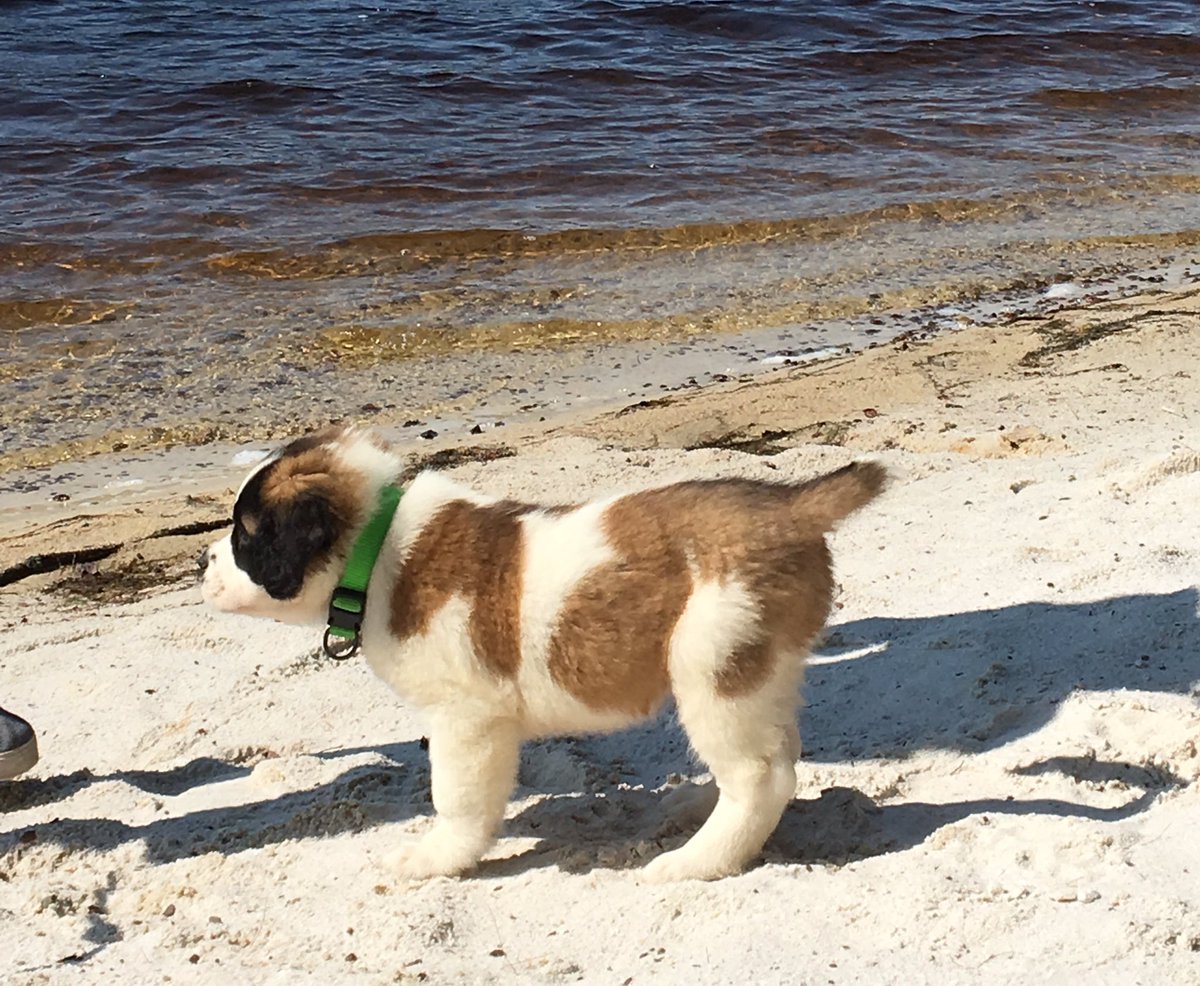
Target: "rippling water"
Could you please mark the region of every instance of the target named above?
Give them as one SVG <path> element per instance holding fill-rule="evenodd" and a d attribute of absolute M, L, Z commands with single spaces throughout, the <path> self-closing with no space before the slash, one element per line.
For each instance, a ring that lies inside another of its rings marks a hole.
<path fill-rule="evenodd" d="M 1191 247 L 1200 223 L 1200 16 L 1194 3 L 833 0 L 788 3 L 619 0 L 402 3 L 265 0 L 259 4 L 163 1 L 71 3 L 0 2 L 0 336 L 7 346 L 0 382 L 24 397 L 7 432 L 18 445 L 66 433 L 48 425 L 73 415 L 81 432 L 128 421 L 128 387 L 154 400 L 142 419 L 221 400 L 220 361 L 316 368 L 467 350 L 501 350 L 805 323 L 987 293 Z"/>

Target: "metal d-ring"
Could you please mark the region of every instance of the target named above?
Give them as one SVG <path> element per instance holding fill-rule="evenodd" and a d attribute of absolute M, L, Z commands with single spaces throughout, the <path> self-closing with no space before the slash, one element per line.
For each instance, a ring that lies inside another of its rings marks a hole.
<path fill-rule="evenodd" d="M 324 634 L 323 643 L 323 649 L 326 655 L 333 659 L 341 661 L 351 658 L 358 652 L 361 642 L 361 635 L 356 631 L 352 637 L 347 637 L 336 632 L 336 627 L 327 627 Z"/>

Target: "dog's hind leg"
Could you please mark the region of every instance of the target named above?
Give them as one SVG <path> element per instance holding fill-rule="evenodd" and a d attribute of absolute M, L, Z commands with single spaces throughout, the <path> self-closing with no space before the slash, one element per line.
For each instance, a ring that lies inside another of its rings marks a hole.
<path fill-rule="evenodd" d="M 437 816 L 432 829 L 418 841 L 389 855 L 386 864 L 405 878 L 420 879 L 441 875 L 456 875 L 472 868 L 493 845 L 516 777 L 521 735 L 516 721 L 498 718 L 472 718 L 460 710 L 434 715 L 430 738 L 432 797 Z"/>
<path fill-rule="evenodd" d="M 643 870 L 646 880 L 716 879 L 740 871 L 758 854 L 796 791 L 795 759 L 799 751 L 795 716 L 799 664 L 778 668 L 754 693 L 730 697 L 719 694 L 711 682 L 676 685 L 678 714 L 696 753 L 712 771 L 719 792 L 715 808 L 698 831 L 683 847 L 657 857 Z"/>

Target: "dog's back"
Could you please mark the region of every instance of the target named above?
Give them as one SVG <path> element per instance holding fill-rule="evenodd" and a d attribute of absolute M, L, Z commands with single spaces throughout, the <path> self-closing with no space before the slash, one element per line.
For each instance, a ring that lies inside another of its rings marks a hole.
<path fill-rule="evenodd" d="M 543 507 L 483 499 L 436 476 L 418 477 L 401 509 L 402 528 L 413 510 L 409 544 L 392 588 L 390 631 L 399 641 L 429 633 L 450 599 L 467 606 L 467 629 L 476 660 L 495 680 L 513 685 L 530 735 L 582 728 L 612 728 L 653 713 L 678 679 L 703 678 L 724 698 L 747 694 L 766 684 L 778 662 L 798 665 L 828 616 L 834 586 L 825 534 L 836 522 L 874 497 L 884 484 L 883 468 L 862 462 L 802 484 L 730 479 L 687 481 L 571 507 Z"/>
<path fill-rule="evenodd" d="M 546 652 L 547 667 L 555 682 L 590 707 L 647 715 L 664 697 L 673 673 L 672 665 L 703 663 L 720 694 L 739 695 L 761 682 L 781 652 L 804 653 L 828 616 L 833 586 L 830 559 L 824 535 L 836 521 L 871 499 L 883 485 L 883 470 L 877 466 L 860 464 L 803 485 L 777 484 L 738 479 L 683 482 L 610 500 L 596 518 L 601 549 L 595 563 L 565 595 Z M 551 539 L 569 527 L 566 516 L 550 523 L 542 536 Z M 560 550 L 571 550 L 568 537 L 563 539 Z"/>

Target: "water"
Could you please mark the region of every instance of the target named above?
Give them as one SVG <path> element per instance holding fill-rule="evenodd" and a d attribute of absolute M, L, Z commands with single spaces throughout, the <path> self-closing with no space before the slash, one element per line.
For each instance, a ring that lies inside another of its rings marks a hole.
<path fill-rule="evenodd" d="M 358 409 L 355 399 L 400 391 L 386 412 L 413 417 L 495 387 L 520 391 L 531 359 L 577 360 L 579 347 L 763 329 L 816 333 L 826 323 L 1101 274 L 1189 251 L 1200 239 L 1200 14 L 1193 3 L 842 0 L 797 3 L 541 2 L 92 2 L 30 2 L 0 3 L 0 388 L 4 388 L 3 452 L 140 430 L 131 441 L 160 440 L 273 421 L 276 427 Z"/>

